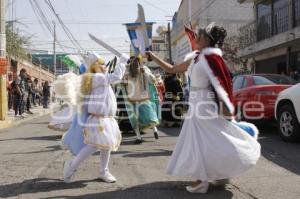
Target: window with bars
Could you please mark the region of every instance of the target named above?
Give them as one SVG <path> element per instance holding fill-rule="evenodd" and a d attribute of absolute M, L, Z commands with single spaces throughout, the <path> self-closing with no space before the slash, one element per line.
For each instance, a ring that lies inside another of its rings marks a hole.
<path fill-rule="evenodd" d="M 300 26 L 300 0 L 294 0 L 294 22 L 295 26 Z"/>
<path fill-rule="evenodd" d="M 258 41 L 263 40 L 272 36 L 280 33 L 285 32 L 289 29 L 289 11 L 290 13 L 289 6 L 289 0 L 264 0 L 257 4 L 257 39 Z M 299 2 L 300 2 L 300 0 L 295 0 Z"/>
<path fill-rule="evenodd" d="M 289 11 L 288 0 L 274 0 L 273 5 L 273 34 L 278 34 L 287 31 L 289 27 Z"/>
<path fill-rule="evenodd" d="M 258 41 L 271 37 L 272 33 L 272 3 L 270 0 L 266 0 L 257 4 L 257 39 Z"/>

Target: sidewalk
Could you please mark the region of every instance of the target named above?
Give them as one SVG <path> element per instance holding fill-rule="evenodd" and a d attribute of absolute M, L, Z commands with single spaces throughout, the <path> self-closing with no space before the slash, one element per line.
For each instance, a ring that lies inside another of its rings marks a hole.
<path fill-rule="evenodd" d="M 54 103 L 49 106 L 49 108 L 45 109 L 41 106 L 34 107 L 30 110 L 34 113 L 32 114 L 25 114 L 25 117 L 15 117 L 14 114 L 14 110 L 12 110 L 8 111 L 8 119 L 4 121 L 0 121 L 0 131 L 3 129 L 18 125 L 24 122 L 40 117 L 51 113 L 51 110 L 53 110 L 53 105 L 54 107 L 58 106 L 58 105 Z"/>

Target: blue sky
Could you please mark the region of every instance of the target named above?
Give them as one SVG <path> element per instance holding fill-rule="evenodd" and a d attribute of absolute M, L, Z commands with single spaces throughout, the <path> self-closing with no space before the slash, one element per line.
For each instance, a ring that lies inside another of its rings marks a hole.
<path fill-rule="evenodd" d="M 165 16 L 172 16 L 179 6 L 181 0 L 51 0 L 52 3 L 57 13 L 65 23 L 75 37 L 86 50 L 94 50 L 103 53 L 108 56 L 106 52 L 89 39 L 88 34 L 89 32 L 94 34 L 101 38 L 123 52 L 128 51 L 130 45 L 125 41 L 129 39 L 126 30 L 122 23 L 130 22 L 134 22 L 137 16 L 137 3 L 143 4 L 147 21 L 157 22 L 153 31 L 155 32 L 155 28 L 159 25 L 166 25 L 171 18 Z M 33 0 L 7 0 L 10 5 L 7 10 L 7 19 L 16 19 L 22 23 L 18 27 L 24 35 L 32 35 L 32 44 L 31 48 L 43 50 L 47 49 L 52 50 L 52 37 L 46 28 L 42 28 L 29 2 Z M 57 35 L 61 45 L 65 46 L 65 51 L 70 52 L 75 52 L 76 50 L 72 48 L 73 46 L 67 37 L 62 31 L 61 27 L 57 24 Z M 35 0 L 35 1 L 39 3 L 43 11 L 49 20 L 54 20 L 54 16 L 46 5 L 45 0 Z M 12 1 L 14 2 L 14 7 L 10 6 Z"/>

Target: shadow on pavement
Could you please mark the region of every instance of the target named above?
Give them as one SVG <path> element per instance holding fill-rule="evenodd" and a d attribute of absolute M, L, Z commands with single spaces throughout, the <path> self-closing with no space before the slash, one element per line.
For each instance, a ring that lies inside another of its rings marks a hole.
<path fill-rule="evenodd" d="M 166 156 L 171 156 L 172 152 L 173 151 L 165 150 L 164 150 L 160 149 L 162 150 L 158 150 L 155 152 L 147 152 L 133 153 L 123 154 L 123 157 L 136 158 L 145 158 L 149 157 Z"/>
<path fill-rule="evenodd" d="M 176 137 L 179 136 L 181 129 L 181 127 L 177 128 L 179 127 L 165 128 L 160 127 L 159 130 L 163 132 L 167 135 L 172 137 Z"/>
<path fill-rule="evenodd" d="M 0 185 L 0 197 L 3 198 L 13 197 L 17 196 L 21 194 L 35 193 L 44 192 L 48 192 L 56 190 L 62 190 L 75 189 L 82 188 L 86 186 L 88 182 L 94 181 L 96 180 L 83 181 L 79 181 L 69 184 L 64 183 L 62 180 L 56 179 L 39 178 L 37 179 L 27 180 L 20 183 L 16 183 L 4 185 Z"/>
<path fill-rule="evenodd" d="M 137 152 L 129 151 L 122 151 L 112 152 L 113 155 L 122 155 L 122 157 L 137 158 L 157 157 L 162 156 L 171 156 L 172 152 L 172 151 L 160 149 L 155 150 L 157 151 L 141 151 Z M 97 152 L 92 155 L 96 156 L 100 155 L 100 152 Z"/>
<path fill-rule="evenodd" d="M 155 198 L 159 199 L 163 198 L 164 199 L 174 198 L 183 199 L 199 199 L 203 198 L 208 199 L 230 199 L 234 197 L 231 191 L 227 190 L 223 187 L 210 187 L 208 194 L 193 194 L 189 193 L 185 190 L 185 186 L 189 183 L 179 182 L 154 182 L 154 183 L 139 185 L 134 187 L 107 192 L 101 193 L 97 193 L 87 194 L 76 196 L 59 196 L 43 198 L 44 199 L 64 198 L 81 199 L 83 198 L 88 199 L 102 198 L 109 199 L 114 199 L 118 198 L 127 199 L 139 198 L 144 199 L 151 199 Z"/>
<path fill-rule="evenodd" d="M 284 142 L 280 137 L 277 132 L 277 128 L 270 126 L 266 126 L 268 127 L 260 127 L 261 135 L 259 139 L 262 149 L 262 156 L 281 167 L 282 167 L 298 175 L 300 175 L 300 143 L 292 143 Z"/>
<path fill-rule="evenodd" d="M 61 140 L 62 136 L 63 135 L 50 135 L 52 136 L 47 136 L 33 137 L 17 138 L 8 139 L 0 140 L 0 142 L 6 141 L 19 140 L 32 140 L 47 141 L 56 141 Z"/>
<path fill-rule="evenodd" d="M 45 153 L 58 151 L 63 149 L 62 148 L 61 145 L 53 145 L 55 146 L 51 146 L 45 147 L 45 149 L 49 149 L 50 150 L 36 151 L 29 152 L 15 153 L 4 153 L 4 155 L 20 155 L 25 154 L 23 155 L 28 154 L 34 154 Z"/>
<path fill-rule="evenodd" d="M 45 121 L 47 122 L 27 122 L 26 125 L 32 125 L 35 124 L 33 125 L 38 124 L 44 125 L 43 124 L 47 126 L 48 126 L 49 122 L 50 121 Z"/>

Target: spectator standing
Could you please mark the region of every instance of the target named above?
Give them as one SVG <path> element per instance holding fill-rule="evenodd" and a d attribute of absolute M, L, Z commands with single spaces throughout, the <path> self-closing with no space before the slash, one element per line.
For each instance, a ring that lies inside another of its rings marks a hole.
<path fill-rule="evenodd" d="M 50 82 L 46 81 L 43 86 L 43 108 L 48 108 L 49 101 L 50 95 L 50 88 L 49 83 Z"/>
<path fill-rule="evenodd" d="M 8 110 L 10 111 L 13 107 L 13 96 L 12 81 L 13 83 L 12 79 L 12 75 L 10 74 L 8 75 L 7 84 L 7 88 L 8 104 Z"/>
<path fill-rule="evenodd" d="M 20 70 L 20 74 L 19 75 L 14 82 L 13 85 L 14 100 L 15 116 L 20 116 L 24 116 L 25 104 L 26 104 L 25 99 L 27 99 L 28 93 L 27 91 L 26 93 L 26 84 L 25 86 L 26 80 L 26 71 L 24 68 Z"/>
<path fill-rule="evenodd" d="M 26 105 L 26 109 L 28 114 L 33 114 L 30 110 L 32 107 L 32 96 L 33 94 L 32 83 L 31 79 L 29 75 L 27 75 L 26 87 L 28 92 L 27 102 Z"/>
<path fill-rule="evenodd" d="M 36 106 L 37 106 L 37 101 L 39 97 L 39 90 L 38 83 L 38 79 L 34 79 L 32 86 L 33 94 L 33 105 Z M 39 102 L 38 104 L 40 104 Z"/>

